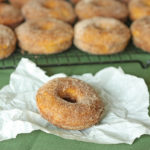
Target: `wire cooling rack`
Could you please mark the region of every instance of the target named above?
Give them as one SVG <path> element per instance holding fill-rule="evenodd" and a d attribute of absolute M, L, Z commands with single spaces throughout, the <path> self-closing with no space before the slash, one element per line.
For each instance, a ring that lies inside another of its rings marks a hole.
<path fill-rule="evenodd" d="M 136 62 L 140 64 L 143 68 L 146 68 L 150 66 L 150 54 L 142 51 L 134 46 L 133 45 L 131 42 L 127 47 L 125 51 L 121 53 L 113 55 L 91 55 L 87 53 L 83 52 L 79 50 L 75 47 L 73 46 L 68 50 L 60 54 L 46 55 L 34 55 L 26 53 L 22 54 L 20 49 L 18 47 L 14 54 L 8 58 L 3 60 L 0 60 L 0 69 L 6 69 L 15 68 L 22 57 L 27 58 L 28 58 L 36 63 L 38 66 L 43 67 L 59 66 L 76 65 L 83 65 L 102 64 L 121 63 L 131 63 Z"/>

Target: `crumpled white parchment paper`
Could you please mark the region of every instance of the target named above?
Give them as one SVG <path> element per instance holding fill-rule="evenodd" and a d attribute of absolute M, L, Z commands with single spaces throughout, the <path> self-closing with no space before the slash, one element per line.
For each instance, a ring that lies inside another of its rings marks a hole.
<path fill-rule="evenodd" d="M 73 77 L 83 80 L 93 86 L 97 90 L 99 94 L 104 100 L 106 107 L 106 114 L 104 118 L 101 123 L 90 128 L 85 130 L 80 131 L 66 130 L 58 128 L 52 125 L 42 118 L 37 109 L 35 98 L 36 93 L 39 88 L 46 82 L 54 78 L 59 77 L 65 77 L 66 75 L 62 73 L 58 74 L 48 77 L 43 70 L 37 67 L 34 63 L 27 59 L 23 58 L 18 65 L 15 71 L 11 74 L 10 79 L 10 83 L 6 86 L 0 90 L 0 141 L 8 139 L 15 138 L 18 134 L 23 133 L 29 133 L 35 130 L 41 130 L 45 132 L 59 136 L 67 139 L 71 139 L 102 144 L 108 144 L 125 143 L 132 144 L 134 140 L 144 134 L 150 134 L 150 118 L 148 115 L 149 97 L 149 93 L 146 85 L 143 79 L 130 75 L 124 73 L 121 69 L 117 69 L 113 67 L 106 68 L 100 71 L 93 76 L 92 74 L 88 73 L 81 75 L 74 75 Z"/>

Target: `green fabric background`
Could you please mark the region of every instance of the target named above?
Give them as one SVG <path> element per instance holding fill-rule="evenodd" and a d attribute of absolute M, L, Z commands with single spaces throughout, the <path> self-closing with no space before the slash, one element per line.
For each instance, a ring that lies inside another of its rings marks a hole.
<path fill-rule="evenodd" d="M 59 137 L 39 131 L 35 131 L 29 134 L 24 134 L 18 135 L 16 139 L 12 139 L 0 142 L 0 150 L 150 150 L 150 136 L 148 135 L 144 135 L 138 139 L 136 139 L 134 143 L 132 145 L 124 144 L 107 145 L 101 144 L 96 144 L 77 141 L 63 139 Z M 44 68 L 42 69 L 46 70 L 48 75 L 52 75 L 53 74 L 62 72 L 67 74 L 68 75 L 78 74 L 89 73 L 87 72 L 93 73 L 93 74 L 102 69 L 106 67 L 113 66 L 117 67 L 121 66 L 125 72 L 140 77 L 144 78 L 150 90 L 150 68 L 146 69 L 142 69 L 140 65 L 135 63 L 125 63 L 123 64 L 103 65 L 88 65 L 76 66 L 56 67 Z M 0 70 L 0 88 L 9 83 L 9 77 L 13 70 L 9 69 L 11 70 Z"/>

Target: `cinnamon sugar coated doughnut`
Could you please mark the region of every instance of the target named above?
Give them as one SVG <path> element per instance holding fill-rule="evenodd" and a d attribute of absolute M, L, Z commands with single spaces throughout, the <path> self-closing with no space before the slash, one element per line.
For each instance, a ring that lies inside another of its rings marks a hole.
<path fill-rule="evenodd" d="M 126 5 L 122 2 L 117 0 L 82 0 L 76 5 L 75 10 L 77 15 L 81 20 L 84 19 L 92 18 L 98 16 L 106 17 L 110 17 L 118 19 L 124 21 L 128 16 L 128 9 Z"/>
<path fill-rule="evenodd" d="M 18 8 L 22 8 L 24 5 L 25 4 L 30 0 L 9 0 L 10 3 L 14 6 Z"/>
<path fill-rule="evenodd" d="M 150 16 L 150 0 L 131 0 L 129 4 L 129 11 L 131 20 L 135 20 L 139 19 L 143 17 Z"/>
<path fill-rule="evenodd" d="M 22 24 L 16 28 L 16 33 L 19 41 L 19 45 L 23 50 L 33 54 L 49 54 L 58 53 L 63 51 L 69 48 L 72 44 L 73 35 L 73 31 L 72 27 L 68 24 L 62 21 L 50 18 L 48 19 L 44 19 L 38 20 L 28 21 Z"/>
<path fill-rule="evenodd" d="M 133 24 L 131 26 L 131 31 L 133 38 L 134 44 L 138 47 L 145 51 L 150 52 L 150 15 L 149 17 L 145 17 L 141 19 L 139 19 L 133 22 Z"/>
<path fill-rule="evenodd" d="M 20 10 L 16 8 L 9 4 L 4 3 L 0 3 L 0 24 L 3 24 L 13 28 L 15 27 L 23 21 L 23 17 Z"/>
<path fill-rule="evenodd" d="M 36 97 L 37 105 L 40 112 L 43 117 L 51 123 L 57 126 L 65 129 L 80 130 L 90 127 L 95 124 L 99 122 L 102 118 L 102 117 L 104 110 L 104 105 L 101 99 L 92 87 L 84 82 L 80 80 L 73 78 L 67 77 L 65 78 L 57 78 L 50 81 L 41 87 L 38 91 Z"/>
<path fill-rule="evenodd" d="M 62 0 L 33 0 L 29 2 L 23 7 L 23 13 L 26 19 L 33 19 L 46 18 L 44 17 L 49 18 L 47 17 L 59 19 L 66 22 L 71 23 L 73 23 L 75 20 L 76 16 L 73 8 L 69 2 Z"/>
<path fill-rule="evenodd" d="M 93 54 L 104 54 L 102 55 L 108 54 L 112 54 L 120 52 L 124 50 L 127 45 L 130 38 L 130 32 L 128 28 L 128 27 L 118 20 L 112 18 L 108 18 L 96 17 L 95 18 L 83 20 L 76 24 L 75 26 L 74 33 L 75 31 L 74 40 L 74 44 L 80 49 L 86 52 Z"/>
<path fill-rule="evenodd" d="M 14 51 L 16 46 L 16 37 L 13 31 L 13 30 L 6 26 L 2 25 L 0 25 L 0 59 L 2 59 L 6 58 L 11 55 Z"/>

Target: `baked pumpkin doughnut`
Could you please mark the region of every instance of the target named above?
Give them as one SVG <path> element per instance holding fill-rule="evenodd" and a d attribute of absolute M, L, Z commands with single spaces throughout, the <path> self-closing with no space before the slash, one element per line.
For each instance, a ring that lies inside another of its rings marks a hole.
<path fill-rule="evenodd" d="M 149 17 L 145 17 L 141 19 L 139 19 L 133 22 L 133 24 L 131 26 L 131 31 L 133 38 L 134 44 L 138 47 L 145 51 L 150 52 L 150 41 L 149 43 L 150 39 L 150 15 Z"/>
<path fill-rule="evenodd" d="M 14 7 L 21 8 L 30 0 L 9 0 L 9 1 Z"/>
<path fill-rule="evenodd" d="M 68 77 L 64 78 L 57 78 L 50 81 L 41 87 L 38 91 L 36 97 L 37 105 L 42 116 L 51 123 L 57 126 L 65 129 L 80 130 L 90 127 L 95 124 L 99 122 L 102 118 L 102 117 L 104 110 L 104 105 L 101 99 L 92 87 L 84 82 L 80 80 L 73 78 Z"/>
<path fill-rule="evenodd" d="M 124 50 L 127 45 L 130 38 L 130 32 L 128 28 L 128 27 L 118 20 L 117 20 L 113 18 L 109 18 L 95 17 L 95 18 L 83 20 L 76 24 L 75 27 L 74 31 L 75 33 L 74 40 L 74 44 L 80 49 L 86 52 L 93 54 L 104 54 L 102 55 L 108 54 L 112 54 L 120 52 Z"/>
<path fill-rule="evenodd" d="M 16 8 L 9 4 L 4 3 L 0 3 L 0 24 L 3 24 L 13 28 L 15 27 L 23 21 L 23 17 L 20 10 Z"/>
<path fill-rule="evenodd" d="M 16 32 L 19 42 L 20 47 L 25 51 L 26 51 L 33 54 L 49 54 L 58 53 L 63 51 L 67 49 L 72 45 L 73 31 L 72 27 L 68 24 L 60 20 L 58 20 L 51 18 L 47 18 L 49 19 L 42 19 L 38 20 L 28 21 L 22 24 L 16 28 Z"/>
<path fill-rule="evenodd" d="M 16 37 L 13 31 L 9 27 L 2 25 L 0 25 L 0 59 L 2 59 L 6 58 L 11 55 L 14 51 L 16 46 Z"/>
<path fill-rule="evenodd" d="M 106 17 L 110 17 L 115 18 L 120 20 L 125 21 L 128 16 L 128 10 L 127 6 L 123 2 L 116 0 L 83 0 L 78 3 L 77 4 L 75 8 L 76 13 L 80 20 L 85 19 L 92 18 L 97 16 Z"/>
<path fill-rule="evenodd" d="M 129 4 L 129 11 L 131 20 L 134 20 L 139 19 L 143 17 L 150 16 L 150 0 L 131 0 Z"/>
<path fill-rule="evenodd" d="M 66 2 L 68 1 L 60 0 L 33 0 L 24 5 L 23 10 L 22 10 L 24 15 L 26 19 L 33 19 L 46 18 L 50 17 L 51 18 L 55 18 L 69 23 L 73 23 L 75 20 L 76 16 L 73 8 L 70 3 Z"/>

